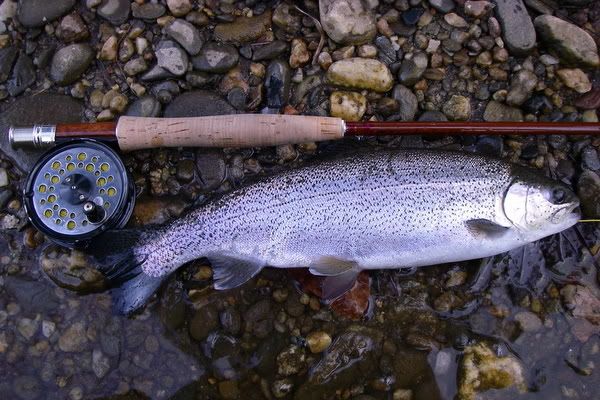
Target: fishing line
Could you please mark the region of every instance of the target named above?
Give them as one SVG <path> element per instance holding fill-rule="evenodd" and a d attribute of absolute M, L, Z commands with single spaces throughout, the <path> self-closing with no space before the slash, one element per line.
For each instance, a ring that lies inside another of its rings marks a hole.
<path fill-rule="evenodd" d="M 582 220 L 578 220 L 578 223 L 599 223 L 600 221 L 600 219 L 584 219 Z"/>

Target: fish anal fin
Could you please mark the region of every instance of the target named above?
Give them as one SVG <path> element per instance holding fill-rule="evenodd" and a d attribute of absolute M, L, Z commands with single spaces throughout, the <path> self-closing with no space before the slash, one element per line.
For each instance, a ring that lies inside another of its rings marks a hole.
<path fill-rule="evenodd" d="M 341 274 L 333 276 L 328 276 L 324 278 L 321 288 L 322 290 L 322 298 L 326 300 L 332 300 L 337 298 L 352 289 L 360 272 L 360 269 L 356 268 L 345 271 Z"/>
<path fill-rule="evenodd" d="M 214 288 L 218 290 L 224 290 L 234 288 L 239 286 L 251 279 L 260 272 L 264 265 L 256 260 L 242 258 L 238 256 L 220 255 L 214 254 L 207 257 L 211 264 L 213 270 Z"/>
<path fill-rule="evenodd" d="M 326 256 L 321 258 L 309 266 L 309 270 L 313 275 L 322 276 L 336 276 L 344 273 L 350 270 L 355 269 L 358 267 L 356 262 L 352 261 L 343 260 L 335 257 Z"/>
<path fill-rule="evenodd" d="M 506 233 L 510 228 L 500 225 L 492 221 L 485 219 L 474 219 L 464 222 L 468 230 L 474 237 L 484 239 L 495 239 L 500 237 Z"/>

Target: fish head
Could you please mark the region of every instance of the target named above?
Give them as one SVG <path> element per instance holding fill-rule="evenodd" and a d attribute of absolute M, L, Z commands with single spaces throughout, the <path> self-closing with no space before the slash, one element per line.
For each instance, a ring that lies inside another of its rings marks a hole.
<path fill-rule="evenodd" d="M 530 242 L 562 231 L 576 224 L 581 217 L 579 206 L 579 200 L 575 194 L 567 185 L 523 168 L 515 168 L 512 181 L 506 190 L 503 200 L 503 207 L 505 215 L 516 229 Z"/>

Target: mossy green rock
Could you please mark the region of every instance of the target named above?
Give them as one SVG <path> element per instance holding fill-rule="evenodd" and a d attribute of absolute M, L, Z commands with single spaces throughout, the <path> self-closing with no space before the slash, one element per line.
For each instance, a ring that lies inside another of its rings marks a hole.
<path fill-rule="evenodd" d="M 570 23 L 550 15 L 541 15 L 535 19 L 534 24 L 536 29 L 547 48 L 557 53 L 564 64 L 575 66 L 588 67 L 600 67 L 600 59 L 595 41 L 586 31 Z"/>
<path fill-rule="evenodd" d="M 388 92 L 392 87 L 394 82 L 392 74 L 386 65 L 377 60 L 372 59 L 354 58 L 350 58 L 335 62 L 330 66 L 327 72 L 327 78 L 330 84 L 351 88 L 372 90 L 378 92 Z"/>
<path fill-rule="evenodd" d="M 527 389 L 526 388 L 522 366 L 515 356 L 498 357 L 485 343 L 479 343 L 465 348 L 462 360 L 459 380 L 458 397 L 459 400 L 473 400 L 477 398 L 476 394 L 491 389 L 503 389 L 514 386 L 523 391 Z"/>

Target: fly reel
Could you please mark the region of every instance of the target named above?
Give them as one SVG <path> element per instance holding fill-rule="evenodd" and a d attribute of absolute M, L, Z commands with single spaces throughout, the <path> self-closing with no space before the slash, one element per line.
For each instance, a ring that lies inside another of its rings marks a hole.
<path fill-rule="evenodd" d="M 133 212 L 135 193 L 134 184 L 118 154 L 108 146 L 92 139 L 72 141 L 52 149 L 43 155 L 29 175 L 24 191 L 24 204 L 30 220 L 36 228 L 58 244 L 69 247 L 83 247 L 93 238 L 110 229 L 116 229 L 124 227 Z"/>

